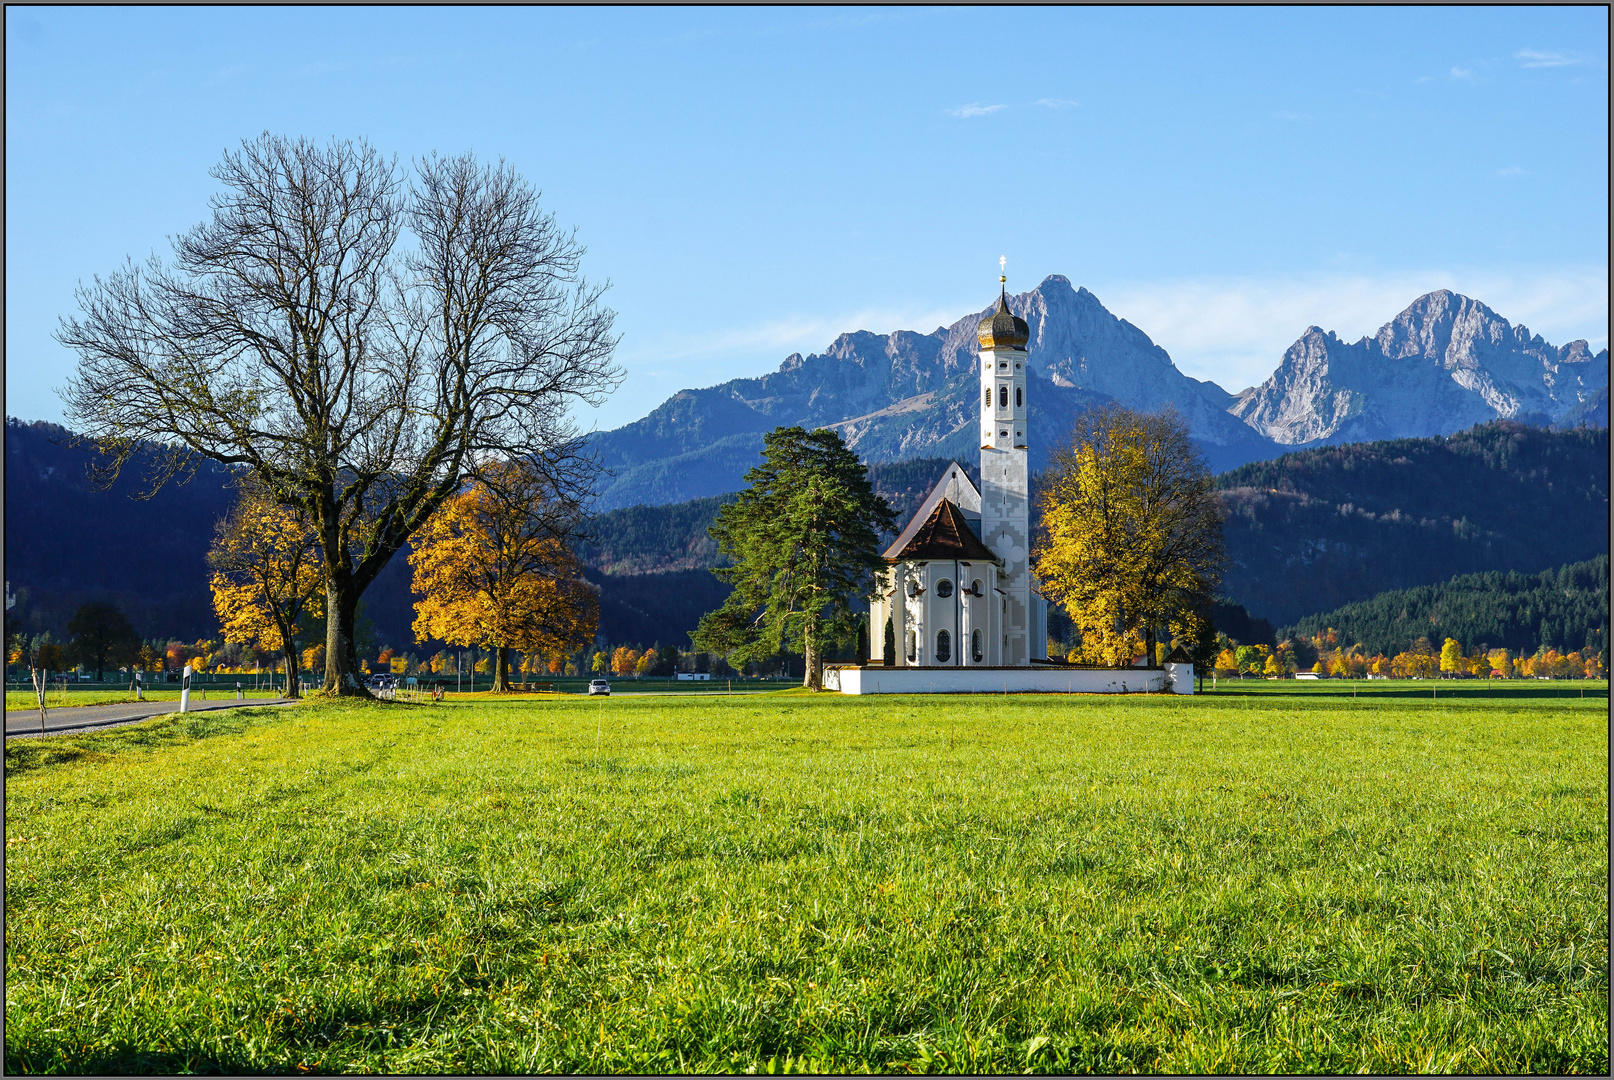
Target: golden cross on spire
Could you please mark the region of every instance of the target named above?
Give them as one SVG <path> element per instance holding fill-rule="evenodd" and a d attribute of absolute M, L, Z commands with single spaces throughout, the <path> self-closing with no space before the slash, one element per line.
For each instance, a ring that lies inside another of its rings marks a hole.
<path fill-rule="evenodd" d="M 1000 283 L 1006 283 L 1006 256 L 1000 256 Z"/>

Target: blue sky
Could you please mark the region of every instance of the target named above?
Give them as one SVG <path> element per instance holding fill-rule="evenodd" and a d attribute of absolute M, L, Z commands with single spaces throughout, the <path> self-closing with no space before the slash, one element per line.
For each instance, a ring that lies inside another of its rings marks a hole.
<path fill-rule="evenodd" d="M 820 351 L 842 330 L 933 329 L 985 304 L 995 291 L 998 256 L 1008 255 L 1011 289 L 1061 272 L 1151 335 L 1185 371 L 1235 390 L 1266 378 L 1289 343 L 1313 323 L 1353 338 L 1374 331 L 1420 293 L 1446 286 L 1474 296 L 1552 341 L 1607 343 L 1607 11 L 1601 8 L 1089 9 L 789 9 L 10 8 L 6 12 L 6 413 L 59 421 L 56 394 L 74 361 L 50 336 L 80 281 L 146 255 L 202 218 L 220 152 L 260 132 L 366 138 L 405 160 L 436 150 L 507 158 L 587 246 L 586 273 L 611 282 L 629 380 L 589 422 L 609 429 L 643 415 L 675 390 L 771 371 L 790 351 Z"/>

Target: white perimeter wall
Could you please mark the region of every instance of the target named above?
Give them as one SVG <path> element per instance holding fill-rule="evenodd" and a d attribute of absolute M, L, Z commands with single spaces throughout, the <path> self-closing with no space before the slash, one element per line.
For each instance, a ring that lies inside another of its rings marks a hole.
<path fill-rule="evenodd" d="M 854 695 L 920 693 L 1098 693 L 1159 692 L 1193 693 L 1193 668 L 1191 664 L 1167 664 L 1164 670 L 1139 668 L 1093 669 L 1037 667 L 1015 668 L 825 667 L 824 688 Z"/>

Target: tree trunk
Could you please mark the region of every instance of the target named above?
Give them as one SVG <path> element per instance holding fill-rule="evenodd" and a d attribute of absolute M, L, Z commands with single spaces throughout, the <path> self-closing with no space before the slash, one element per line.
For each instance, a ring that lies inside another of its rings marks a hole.
<path fill-rule="evenodd" d="M 354 633 L 359 595 L 349 581 L 328 577 L 326 603 L 327 619 L 326 667 L 322 693 L 344 696 L 371 697 L 360 677 Z"/>
<path fill-rule="evenodd" d="M 514 692 L 509 680 L 510 649 L 502 646 L 496 646 L 494 650 L 495 660 L 495 677 L 493 689 L 493 693 L 510 693 Z"/>
<path fill-rule="evenodd" d="M 804 687 L 813 691 L 822 691 L 822 678 L 818 644 L 813 623 L 809 621 L 804 629 Z"/>
<path fill-rule="evenodd" d="M 300 655 L 296 648 L 295 639 L 285 638 L 291 642 L 291 647 L 284 655 L 286 674 L 286 684 L 283 696 L 288 699 L 295 699 L 300 698 Z"/>
<path fill-rule="evenodd" d="M 300 655 L 291 623 L 277 617 L 276 623 L 282 642 L 286 647 L 281 651 L 286 671 L 286 683 L 283 697 L 290 699 L 300 698 L 300 683 L 297 676 L 300 671 Z"/>

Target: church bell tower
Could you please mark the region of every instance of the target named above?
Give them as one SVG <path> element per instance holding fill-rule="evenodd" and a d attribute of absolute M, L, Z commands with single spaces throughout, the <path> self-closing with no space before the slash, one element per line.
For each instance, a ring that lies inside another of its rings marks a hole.
<path fill-rule="evenodd" d="M 1029 483 L 1026 398 L 1029 325 L 1010 311 L 1006 295 L 1006 277 L 1000 276 L 1000 297 L 996 309 L 978 324 L 980 380 L 982 539 L 1002 560 L 992 615 L 999 628 L 992 643 L 993 662 L 1005 666 L 1024 666 L 1045 652 L 1045 642 L 1033 641 L 1032 583 L 1029 562 Z"/>

